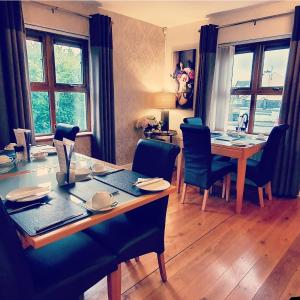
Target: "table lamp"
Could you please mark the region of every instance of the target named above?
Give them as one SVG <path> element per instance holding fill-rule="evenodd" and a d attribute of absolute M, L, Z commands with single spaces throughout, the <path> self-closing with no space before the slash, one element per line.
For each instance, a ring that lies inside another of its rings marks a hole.
<path fill-rule="evenodd" d="M 169 131 L 169 109 L 177 108 L 176 107 L 175 93 L 169 92 L 160 92 L 154 94 L 154 100 L 153 105 L 154 103 L 154 108 L 161 109 L 161 121 L 163 122 L 162 127 L 162 131 Z"/>

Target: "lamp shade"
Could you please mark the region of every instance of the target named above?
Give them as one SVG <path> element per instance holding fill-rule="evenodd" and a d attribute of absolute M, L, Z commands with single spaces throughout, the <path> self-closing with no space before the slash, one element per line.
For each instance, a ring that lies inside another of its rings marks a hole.
<path fill-rule="evenodd" d="M 158 92 L 160 93 L 155 93 L 153 99 L 153 108 L 162 109 L 171 109 L 176 108 L 176 104 L 175 93 L 167 92 Z"/>

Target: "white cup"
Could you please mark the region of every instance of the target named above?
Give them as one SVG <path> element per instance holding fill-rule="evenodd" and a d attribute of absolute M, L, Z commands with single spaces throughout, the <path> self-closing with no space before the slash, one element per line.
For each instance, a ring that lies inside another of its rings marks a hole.
<path fill-rule="evenodd" d="M 99 173 L 104 171 L 105 170 L 105 166 L 103 164 L 99 163 L 94 163 L 96 164 L 93 164 L 92 168 L 92 172 Z"/>
<path fill-rule="evenodd" d="M 91 199 L 90 198 L 87 202 L 88 207 L 92 208 L 94 210 L 100 210 L 107 207 L 111 206 L 113 202 L 113 197 L 110 193 L 103 191 L 101 192 L 96 192 Z"/>

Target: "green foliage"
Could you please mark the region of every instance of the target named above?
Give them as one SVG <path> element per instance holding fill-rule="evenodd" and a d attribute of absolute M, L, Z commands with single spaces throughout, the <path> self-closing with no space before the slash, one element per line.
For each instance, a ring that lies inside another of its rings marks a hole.
<path fill-rule="evenodd" d="M 49 133 L 51 133 L 50 116 L 49 102 L 48 97 L 48 93 L 46 92 L 33 92 L 31 93 L 32 99 L 32 110 L 35 129 L 36 134 Z"/>
<path fill-rule="evenodd" d="M 56 80 L 57 83 L 77 84 L 82 84 L 83 80 L 82 75 L 82 51 L 78 48 L 61 45 L 54 45 L 55 70 Z M 81 130 L 86 130 L 86 98 L 85 93 L 65 92 L 55 92 L 56 123 L 60 123 L 75 124 L 79 126 Z M 51 133 L 51 125 L 49 97 L 48 92 L 32 92 L 32 108 L 34 123 L 36 134 L 44 134 Z M 33 82 L 44 82 L 42 51 L 42 44 L 39 42 L 27 40 L 27 46 L 30 80 Z"/>
<path fill-rule="evenodd" d="M 78 84 L 82 84 L 83 81 L 82 76 L 82 65 L 81 67 L 82 52 L 80 48 L 71 47 L 62 45 L 54 45 L 55 64 L 56 78 L 56 83 Z"/>
<path fill-rule="evenodd" d="M 29 69 L 29 73 L 30 81 L 33 82 L 43 82 L 44 80 L 43 68 L 42 51 L 42 43 L 37 41 L 27 40 L 26 43 L 27 49 L 27 53 Z"/>

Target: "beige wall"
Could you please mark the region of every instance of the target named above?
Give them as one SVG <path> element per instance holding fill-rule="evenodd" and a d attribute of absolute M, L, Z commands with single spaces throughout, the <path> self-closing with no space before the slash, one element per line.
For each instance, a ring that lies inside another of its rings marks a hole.
<path fill-rule="evenodd" d="M 284 2 L 270 3 L 224 13 L 212 15 L 205 20 L 175 27 L 169 28 L 167 32 L 166 45 L 165 74 L 164 83 L 166 89 L 171 91 L 174 86 L 174 81 L 170 78 L 169 74 L 173 72 L 173 51 L 196 48 L 198 53 L 199 41 L 199 30 L 201 26 L 210 23 L 220 25 L 238 22 L 251 19 L 292 11 L 296 5 L 300 5 L 300 1 L 295 2 L 289 1 Z M 256 27 L 252 23 L 221 29 L 219 32 L 218 43 L 226 43 L 251 40 L 266 38 L 290 34 L 292 30 L 293 15 L 289 15 L 272 19 L 257 22 Z M 172 128 L 179 130 L 179 126 L 183 118 L 188 115 L 193 117 L 193 111 L 173 110 L 170 115 L 170 122 Z"/>
<path fill-rule="evenodd" d="M 101 13 L 112 17 L 113 23 L 114 67 L 114 82 L 115 96 L 117 163 L 122 164 L 129 163 L 132 159 L 136 143 L 143 133 L 134 129 L 134 125 L 137 118 L 149 113 L 149 108 L 151 108 L 151 103 L 147 100 L 149 93 L 162 90 L 163 84 L 164 58 L 164 36 L 162 28 L 140 21 L 120 15 L 101 10 L 95 6 L 87 5 L 82 2 L 46 2 L 49 4 L 62 7 L 85 14 Z M 64 13 L 57 10 L 54 14 L 48 9 L 36 4 L 28 2 L 23 2 L 23 6 L 25 23 L 48 27 L 58 30 L 62 30 L 71 32 L 75 34 L 88 35 L 88 20 L 84 18 Z"/>

